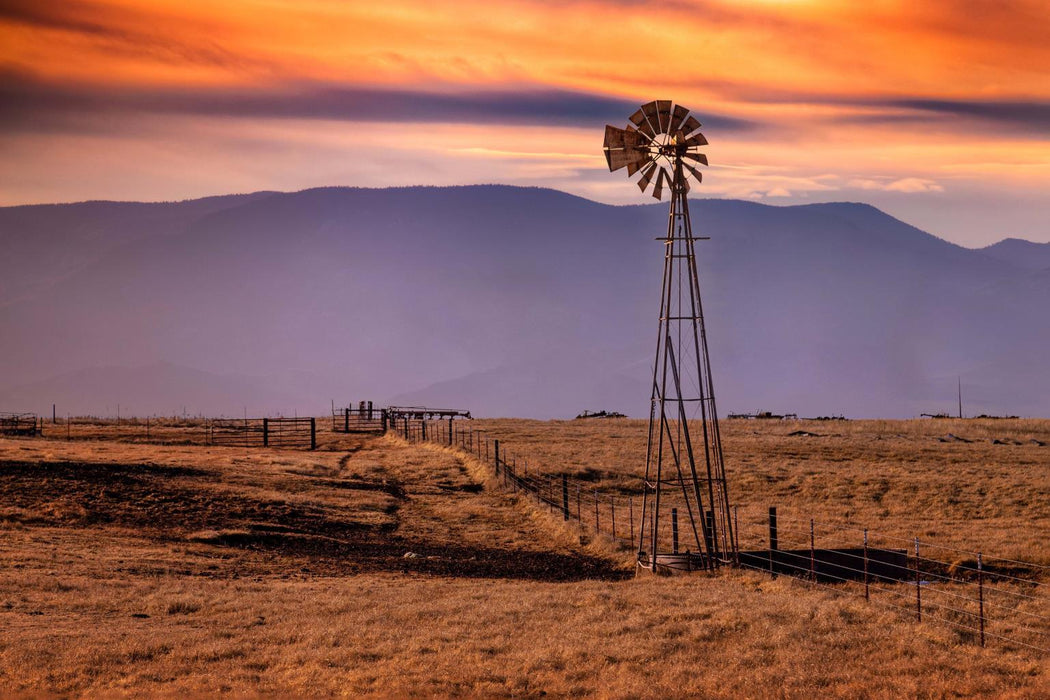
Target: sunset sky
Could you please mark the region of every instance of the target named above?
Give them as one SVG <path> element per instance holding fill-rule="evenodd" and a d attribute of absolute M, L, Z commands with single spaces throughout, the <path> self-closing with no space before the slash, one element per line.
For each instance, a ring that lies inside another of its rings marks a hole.
<path fill-rule="evenodd" d="M 609 203 L 651 202 L 618 173 L 608 174 L 601 152 L 604 123 L 622 124 L 639 103 L 663 97 L 688 106 L 704 122 L 711 165 L 696 196 L 748 198 L 772 204 L 845 200 L 868 202 L 948 240 L 974 247 L 1012 236 L 1050 242 L 1050 17 L 1045 0 L 894 1 L 738 0 L 445 2 L 417 1 L 256 0 L 196 2 L 191 0 L 27 1 L 0 2 L 0 205 L 93 199 L 166 200 L 257 190 L 294 190 L 323 185 L 369 186 L 490 183 L 549 186 Z"/>

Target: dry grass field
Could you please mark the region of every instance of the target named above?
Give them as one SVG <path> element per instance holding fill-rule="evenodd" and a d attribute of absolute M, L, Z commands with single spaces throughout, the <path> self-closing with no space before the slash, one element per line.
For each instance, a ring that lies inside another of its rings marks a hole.
<path fill-rule="evenodd" d="M 464 454 L 389 437 L 351 437 L 322 433 L 318 452 L 196 446 L 174 433 L 168 446 L 106 440 L 115 431 L 95 428 L 90 440 L 0 438 L 0 694 L 64 695 L 289 694 L 314 695 L 546 695 L 754 697 L 1050 697 L 1050 661 L 1038 652 L 992 645 L 983 649 L 952 628 L 914 623 L 892 610 L 797 581 L 745 572 L 665 578 L 636 577 L 625 556 L 600 539 L 581 546 L 577 533 L 517 496 L 501 492 L 483 466 Z M 774 502 L 785 512 L 854 523 L 1050 564 L 1050 446 L 1050 421 L 952 421 L 781 423 L 729 421 L 724 433 L 732 497 L 755 513 Z M 530 469 L 584 476 L 604 490 L 631 492 L 644 446 L 645 422 L 623 420 L 558 422 L 474 421 L 530 463 Z M 1049 618 L 1045 597 L 1035 602 Z M 790 436 L 801 429 L 819 436 Z"/>

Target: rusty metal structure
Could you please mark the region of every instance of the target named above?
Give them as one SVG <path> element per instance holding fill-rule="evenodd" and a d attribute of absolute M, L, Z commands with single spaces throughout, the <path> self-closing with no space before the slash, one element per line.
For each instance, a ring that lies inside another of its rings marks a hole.
<path fill-rule="evenodd" d="M 665 257 L 651 399 L 643 503 L 638 530 L 638 566 L 653 571 L 712 569 L 736 561 L 738 551 L 731 515 L 695 254 L 695 237 L 691 225 L 687 197 L 691 179 L 698 183 L 703 179 L 697 166 L 709 163 L 699 149 L 709 143 L 700 131 L 701 123 L 684 107 L 666 99 L 647 103 L 629 117 L 627 128 L 606 126 L 604 151 L 611 172 L 625 168 L 629 177 L 641 173 L 636 183 L 643 193 L 652 184 L 652 196 L 660 201 L 669 192 L 670 206 L 666 234 L 658 239 L 664 245 Z"/>

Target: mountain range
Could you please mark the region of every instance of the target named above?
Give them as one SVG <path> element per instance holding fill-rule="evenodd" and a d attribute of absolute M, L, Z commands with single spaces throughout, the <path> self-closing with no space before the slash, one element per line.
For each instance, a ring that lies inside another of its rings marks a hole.
<path fill-rule="evenodd" d="M 122 414 L 318 414 L 356 400 L 463 407 L 481 416 L 570 417 L 587 408 L 647 416 L 662 261 L 668 205 L 608 206 L 552 190 L 501 186 L 379 188 L 321 188 L 292 193 L 263 192 L 166 203 L 94 202 L 0 208 L 0 411 L 112 414 L 119 403 Z M 1050 415 L 1050 245 L 1009 239 L 981 250 L 965 249 L 930 235 L 865 204 L 845 203 L 776 207 L 746 201 L 694 199 L 691 206 L 698 255 L 719 413 L 759 410 L 858 417 L 908 417 L 924 412 L 954 411 L 959 380 L 966 414 Z"/>

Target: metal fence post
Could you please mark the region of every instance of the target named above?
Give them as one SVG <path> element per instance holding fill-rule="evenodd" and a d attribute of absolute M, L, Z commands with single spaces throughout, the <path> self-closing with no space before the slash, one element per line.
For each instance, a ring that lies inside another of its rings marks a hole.
<path fill-rule="evenodd" d="M 499 440 L 494 438 L 493 442 L 494 448 L 494 463 L 496 476 L 498 477 L 500 472 L 500 453 Z"/>
<path fill-rule="evenodd" d="M 562 502 L 563 520 L 567 522 L 569 519 L 569 499 L 567 475 L 563 473 L 562 478 Z"/>
<path fill-rule="evenodd" d="M 864 528 L 863 539 L 863 556 L 864 574 L 865 596 L 866 601 L 870 600 L 869 566 L 868 539 L 868 530 Z"/>
<path fill-rule="evenodd" d="M 630 538 L 633 543 L 634 540 L 634 526 L 633 503 L 633 496 L 629 496 L 628 500 L 629 512 L 629 520 Z"/>
<path fill-rule="evenodd" d="M 978 589 L 979 597 L 979 617 L 980 643 L 983 648 L 985 645 L 985 620 L 983 587 L 983 569 L 982 554 L 978 552 L 977 557 Z"/>
<path fill-rule="evenodd" d="M 774 553 L 778 548 L 778 537 L 777 514 L 777 510 L 775 506 L 769 506 L 769 570 L 771 577 L 775 577 L 774 564 Z"/>
<path fill-rule="evenodd" d="M 915 574 L 916 596 L 916 603 L 917 621 L 921 622 L 922 618 L 921 595 L 921 582 L 919 560 L 919 539 L 914 537 L 915 559 Z"/>
<path fill-rule="evenodd" d="M 814 519 L 811 518 L 810 523 L 810 577 L 811 581 L 816 581 L 815 570 L 815 530 Z"/>
<path fill-rule="evenodd" d="M 679 550 L 679 538 L 678 515 L 677 508 L 672 508 L 671 511 L 672 537 L 672 553 L 677 555 Z"/>

